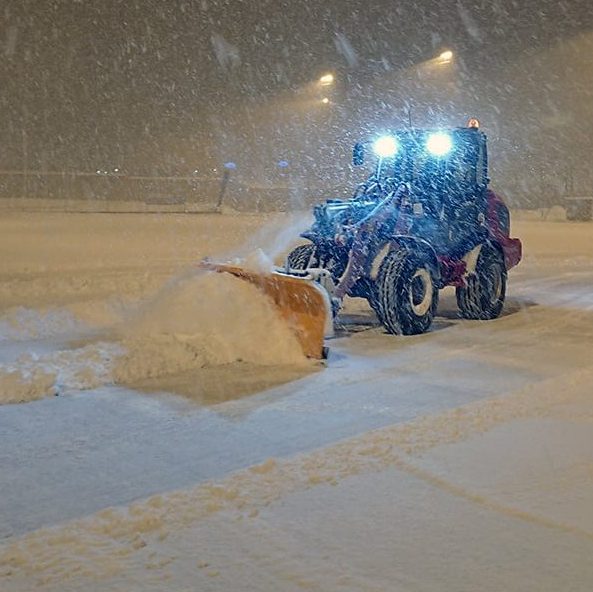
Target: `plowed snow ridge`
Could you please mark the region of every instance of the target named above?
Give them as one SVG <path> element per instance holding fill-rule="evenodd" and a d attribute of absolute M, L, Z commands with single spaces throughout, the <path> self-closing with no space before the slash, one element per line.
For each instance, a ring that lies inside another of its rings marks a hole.
<path fill-rule="evenodd" d="M 101 322 L 109 319 L 109 314 L 95 319 L 94 327 L 69 310 L 58 310 L 50 313 L 21 309 L 0 319 L 0 338 L 18 340 L 49 337 L 53 335 L 102 329 L 101 337 L 87 338 L 85 343 L 42 354 L 26 353 L 10 363 L 0 364 L 0 404 L 33 400 L 72 389 L 83 390 L 106 384 L 119 384 L 176 373 L 197 368 L 220 365 L 241 361 L 264 365 L 305 363 L 297 340 L 270 303 L 254 286 L 228 275 L 191 273 L 171 280 L 150 300 L 140 303 L 120 321 L 106 328 Z"/>

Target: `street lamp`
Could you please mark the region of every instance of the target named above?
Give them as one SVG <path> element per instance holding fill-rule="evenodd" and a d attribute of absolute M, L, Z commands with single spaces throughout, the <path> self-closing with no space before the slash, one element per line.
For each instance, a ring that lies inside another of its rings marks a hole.
<path fill-rule="evenodd" d="M 438 57 L 438 59 L 441 64 L 446 64 L 451 62 L 453 58 L 454 54 L 451 50 L 446 50 L 441 53 Z"/>
<path fill-rule="evenodd" d="M 324 105 L 326 105 L 330 103 L 330 101 L 328 97 L 324 97 L 321 101 Z"/>
<path fill-rule="evenodd" d="M 320 77 L 319 82 L 322 86 L 327 86 L 333 84 L 333 83 L 335 79 L 333 74 L 329 73 L 326 74 Z"/>

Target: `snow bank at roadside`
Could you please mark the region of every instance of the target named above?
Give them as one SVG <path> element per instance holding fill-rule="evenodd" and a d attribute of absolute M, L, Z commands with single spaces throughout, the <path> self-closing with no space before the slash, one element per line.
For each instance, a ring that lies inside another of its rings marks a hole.
<path fill-rule="evenodd" d="M 122 322 L 117 324 L 99 341 L 94 340 L 80 346 L 36 355 L 27 352 L 10 363 L 0 364 L 0 403 L 13 403 L 33 400 L 67 391 L 94 388 L 103 384 L 124 384 L 204 367 L 218 366 L 240 361 L 263 365 L 286 364 L 303 364 L 305 360 L 295 336 L 270 303 L 254 286 L 228 275 L 192 273 L 172 280 L 150 300 L 143 303 Z M 10 318 L 0 321 L 0 339 L 43 337 L 63 331 L 82 330 L 90 326 L 68 311 L 56 312 L 49 316 L 33 311 L 18 310 L 12 320 L 25 320 L 29 323 L 10 322 Z"/>
<path fill-rule="evenodd" d="M 29 353 L 23 354 L 13 363 L 0 365 L 0 404 L 25 402 L 59 394 L 65 390 L 88 389 L 113 382 L 112 373 L 114 362 L 125 353 L 125 349 L 116 343 L 106 343 L 102 342 L 68 350 L 63 350 L 41 355 Z"/>

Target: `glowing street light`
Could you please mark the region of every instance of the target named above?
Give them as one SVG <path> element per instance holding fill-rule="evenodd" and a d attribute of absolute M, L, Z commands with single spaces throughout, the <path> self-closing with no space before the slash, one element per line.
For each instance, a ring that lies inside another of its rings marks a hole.
<path fill-rule="evenodd" d="M 320 77 L 319 82 L 321 85 L 326 86 L 333 84 L 333 83 L 335 79 L 333 74 L 329 73 Z"/>
<path fill-rule="evenodd" d="M 325 97 L 321 100 L 322 103 L 326 105 L 330 103 L 330 102 L 329 98 Z"/>
<path fill-rule="evenodd" d="M 447 51 L 444 51 L 438 56 L 438 60 L 443 64 L 450 63 L 452 60 L 454 55 L 452 51 L 450 50 L 445 50 Z"/>

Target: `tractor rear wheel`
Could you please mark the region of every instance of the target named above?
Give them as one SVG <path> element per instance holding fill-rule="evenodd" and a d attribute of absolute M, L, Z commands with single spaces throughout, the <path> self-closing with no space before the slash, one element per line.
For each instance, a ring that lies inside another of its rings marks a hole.
<path fill-rule="evenodd" d="M 403 248 L 391 251 L 384 259 L 377 280 L 377 291 L 378 317 L 389 333 L 408 335 L 424 333 L 430 328 L 438 305 L 438 298 L 439 294 L 430 265 L 420 253 Z"/>
<path fill-rule="evenodd" d="M 467 319 L 480 320 L 490 320 L 499 317 L 503 309 L 506 293 L 507 273 L 502 255 L 493 247 L 484 244 L 478 258 L 475 271 L 466 277 L 466 287 L 457 287 L 456 292 L 458 306 L 463 317 Z"/>
<path fill-rule="evenodd" d="M 317 265 L 316 247 L 312 244 L 306 244 L 295 247 L 288 255 L 286 261 L 287 266 L 291 269 L 300 270 L 304 270 L 311 267 L 316 267 Z"/>

